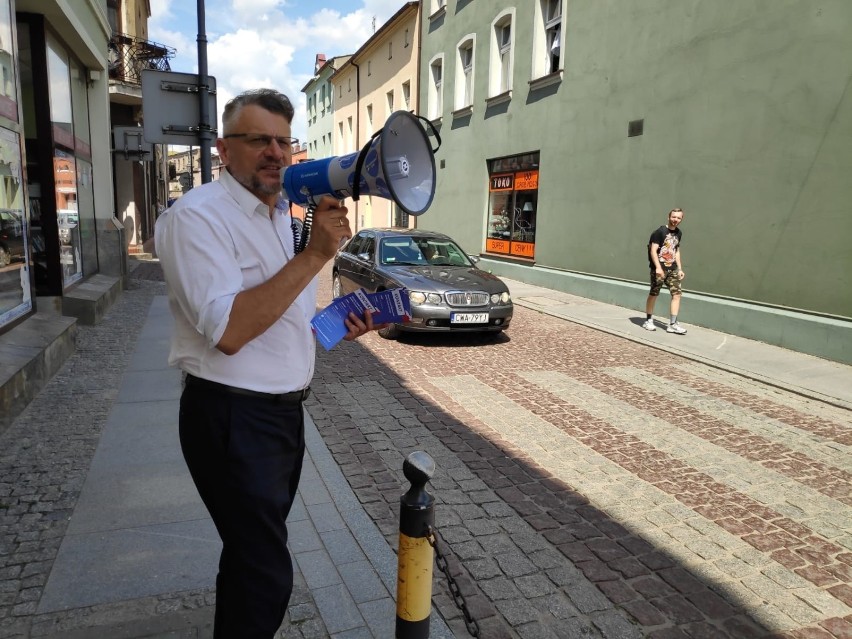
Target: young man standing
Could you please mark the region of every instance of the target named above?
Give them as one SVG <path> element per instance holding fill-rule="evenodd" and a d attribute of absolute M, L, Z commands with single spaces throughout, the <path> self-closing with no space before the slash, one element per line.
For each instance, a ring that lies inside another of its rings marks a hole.
<path fill-rule="evenodd" d="M 685 213 L 677 207 L 669 212 L 667 225 L 661 226 L 652 233 L 648 244 L 650 272 L 650 290 L 646 303 L 646 320 L 642 325 L 645 330 L 656 331 L 653 319 L 655 303 L 664 284 L 669 290 L 671 295 L 670 314 L 670 321 L 666 332 L 682 335 L 687 332 L 677 321 L 682 291 L 681 282 L 685 276 L 682 266 L 682 256 L 680 248 L 682 240 L 682 233 L 679 227 Z"/>

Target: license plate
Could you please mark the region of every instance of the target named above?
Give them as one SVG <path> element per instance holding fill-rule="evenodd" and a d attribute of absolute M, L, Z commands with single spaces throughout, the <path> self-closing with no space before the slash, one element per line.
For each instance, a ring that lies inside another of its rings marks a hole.
<path fill-rule="evenodd" d="M 481 324 L 489 322 L 489 313 L 452 313 L 450 319 L 451 323 L 462 324 Z"/>

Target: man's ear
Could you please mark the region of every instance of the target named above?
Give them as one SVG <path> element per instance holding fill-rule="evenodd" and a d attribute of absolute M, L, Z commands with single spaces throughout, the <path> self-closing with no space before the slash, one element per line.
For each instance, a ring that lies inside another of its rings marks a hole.
<path fill-rule="evenodd" d="M 220 159 L 221 163 L 224 165 L 228 165 L 228 153 L 227 144 L 223 138 L 217 138 L 216 142 L 216 146 Z"/>

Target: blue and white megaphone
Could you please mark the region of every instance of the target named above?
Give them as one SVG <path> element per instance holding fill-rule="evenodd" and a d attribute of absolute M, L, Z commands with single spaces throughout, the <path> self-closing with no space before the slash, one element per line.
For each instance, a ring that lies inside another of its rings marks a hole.
<path fill-rule="evenodd" d="M 307 239 L 311 209 L 321 195 L 331 195 L 339 199 L 351 198 L 357 201 L 361 195 L 370 195 L 392 200 L 408 214 L 416 216 L 425 212 L 431 204 L 434 196 L 436 175 L 434 155 L 440 145 L 440 137 L 430 121 L 405 111 L 396 111 L 389 116 L 385 124 L 360 151 L 346 155 L 303 162 L 287 167 L 282 174 L 282 185 L 290 202 L 308 207 L 303 238 Z M 420 120 L 429 124 L 439 146 L 433 150 Z"/>

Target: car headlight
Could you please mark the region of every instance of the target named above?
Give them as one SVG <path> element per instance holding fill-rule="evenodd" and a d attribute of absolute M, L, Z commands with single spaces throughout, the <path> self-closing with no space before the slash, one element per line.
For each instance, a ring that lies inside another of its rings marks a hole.
<path fill-rule="evenodd" d="M 504 303 L 508 303 L 510 299 L 510 296 L 508 292 L 505 292 L 497 294 L 499 293 L 492 294 L 490 297 L 491 304 Z"/>
<path fill-rule="evenodd" d="M 427 293 L 415 291 L 409 291 L 409 298 L 411 303 L 417 305 L 426 303 L 433 304 L 441 304 L 442 300 L 441 295 L 436 293 Z"/>

